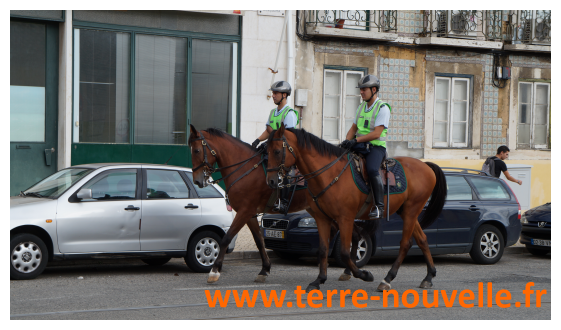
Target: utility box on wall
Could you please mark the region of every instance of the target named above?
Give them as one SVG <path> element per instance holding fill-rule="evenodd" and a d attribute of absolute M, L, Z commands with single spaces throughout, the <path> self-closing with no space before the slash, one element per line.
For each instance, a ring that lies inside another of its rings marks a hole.
<path fill-rule="evenodd" d="M 295 106 L 303 106 L 301 107 L 307 106 L 308 89 L 296 89 L 295 92 Z"/>
<path fill-rule="evenodd" d="M 518 185 L 517 183 L 509 181 L 504 175 L 502 172 L 500 177 L 508 184 L 516 196 L 522 210 L 527 210 L 531 208 L 531 173 L 532 165 L 518 164 L 507 164 L 508 171 L 510 175 L 514 178 L 522 181 L 522 185 Z"/>

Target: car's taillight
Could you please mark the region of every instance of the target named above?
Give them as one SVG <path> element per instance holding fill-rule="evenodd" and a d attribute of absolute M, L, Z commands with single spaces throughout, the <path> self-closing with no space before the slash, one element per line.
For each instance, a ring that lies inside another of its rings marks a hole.
<path fill-rule="evenodd" d="M 512 194 L 513 195 L 515 196 L 516 201 L 518 205 L 518 220 L 522 219 L 521 218 L 521 209 L 520 204 L 516 196 L 516 195 L 511 188 L 507 182 L 503 180 L 507 185 L 507 186 Z"/>
<path fill-rule="evenodd" d="M 232 208 L 229 204 L 226 205 L 227 211 L 232 212 L 233 209 Z"/>

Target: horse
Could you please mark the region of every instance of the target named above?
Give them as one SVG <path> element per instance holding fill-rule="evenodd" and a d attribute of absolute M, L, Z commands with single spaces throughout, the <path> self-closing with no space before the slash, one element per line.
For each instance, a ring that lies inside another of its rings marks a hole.
<path fill-rule="evenodd" d="M 257 149 L 225 132 L 212 128 L 199 131 L 191 124 L 191 132 L 188 142 L 192 155 L 193 175 L 193 182 L 201 188 L 208 186 L 210 175 L 216 170 L 213 166 L 217 163 L 221 174 L 226 186 L 226 198 L 230 205 L 236 212 L 235 217 L 232 224 L 220 243 L 220 251 L 207 280 L 208 283 L 213 283 L 218 281 L 223 264 L 224 257 L 228 246 L 237 233 L 247 224 L 251 232 L 262 259 L 262 268 L 254 282 L 265 282 L 271 268 L 271 264 L 265 249 L 264 239 L 258 223 L 256 215 L 263 212 L 272 213 L 278 213 L 267 209 L 268 200 L 273 192 L 266 182 L 265 172 L 262 168 L 260 154 Z M 296 190 L 288 212 L 295 212 L 309 208 L 305 190 Z M 358 242 L 360 240 L 359 227 L 354 226 L 352 244 L 352 261 L 356 261 Z M 346 269 L 338 280 L 344 281 L 350 279 L 350 270 Z M 335 234 L 338 229 L 335 225 L 330 234 Z M 367 225 L 363 229 L 370 230 Z"/>
<path fill-rule="evenodd" d="M 330 222 L 335 221 L 339 225 L 341 244 L 341 256 L 354 277 L 367 281 L 374 281 L 373 275 L 368 271 L 359 269 L 349 261 L 349 247 L 352 226 L 355 218 L 368 220 L 369 207 L 364 207 L 367 196 L 358 189 L 354 182 L 348 161 L 344 158 L 345 150 L 331 144 L 304 130 L 290 128 L 286 129 L 283 124 L 278 130 L 271 132 L 267 144 L 269 159 L 267 173 L 267 183 L 272 188 L 277 186 L 280 178 L 284 177 L 286 168 L 295 164 L 307 179 L 309 192 L 306 196 L 311 209 L 310 213 L 316 221 L 320 238 L 321 261 L 319 265 L 320 271 L 316 280 L 309 284 L 306 291 L 317 289 L 326 281 L 327 253 Z M 443 172 L 438 165 L 409 157 L 394 157 L 402 164 L 407 180 L 407 188 L 403 193 L 390 195 L 389 207 L 384 200 L 386 210 L 391 214 L 398 213 L 403 220 L 403 233 L 398 256 L 387 275 L 377 288 L 378 291 L 391 290 L 391 282 L 396 276 L 399 268 L 412 245 L 412 235 L 424 254 L 427 265 L 427 274 L 421 283 L 420 288 L 429 288 L 433 286 L 432 280 L 436 275 L 436 270 L 423 229 L 431 225 L 441 212 L 445 202 L 447 191 L 446 179 Z M 430 196 L 430 201 L 420 221 L 417 220 Z"/>

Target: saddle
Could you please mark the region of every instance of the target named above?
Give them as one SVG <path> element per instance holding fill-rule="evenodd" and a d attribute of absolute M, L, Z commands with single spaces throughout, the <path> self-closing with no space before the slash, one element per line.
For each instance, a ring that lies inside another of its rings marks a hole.
<path fill-rule="evenodd" d="M 369 183 L 368 174 L 366 168 L 366 162 L 365 158 L 362 154 L 358 153 L 352 153 L 353 164 L 356 169 L 358 173 L 360 173 L 367 186 Z M 387 150 L 385 155 L 380 166 L 379 171 L 381 177 L 384 185 L 387 185 L 386 180 L 386 174 L 387 170 L 385 166 L 386 162 L 385 162 L 388 157 Z M 393 172 L 390 171 L 388 174 L 390 186 L 396 186 L 395 176 Z M 388 166 L 392 167 L 395 166 L 396 161 L 393 158 L 389 158 L 389 162 Z"/>

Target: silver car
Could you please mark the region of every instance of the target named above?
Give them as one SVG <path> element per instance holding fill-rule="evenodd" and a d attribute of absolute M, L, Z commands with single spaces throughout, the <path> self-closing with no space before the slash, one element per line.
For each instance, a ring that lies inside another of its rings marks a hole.
<path fill-rule="evenodd" d="M 149 265 L 163 265 L 173 257 L 183 257 L 190 269 L 196 272 L 209 272 L 220 250 L 219 243 L 231 225 L 233 219 L 232 208 L 225 202 L 223 190 L 217 186 L 209 186 L 202 189 L 192 183 L 192 169 L 174 166 L 124 163 L 73 165 L 55 173 L 14 197 L 10 197 L 11 254 L 10 271 L 11 279 L 33 279 L 42 273 L 49 260 L 59 260 L 124 257 L 140 258 Z M 232 252 L 235 245 L 235 237 L 226 252 Z"/>

